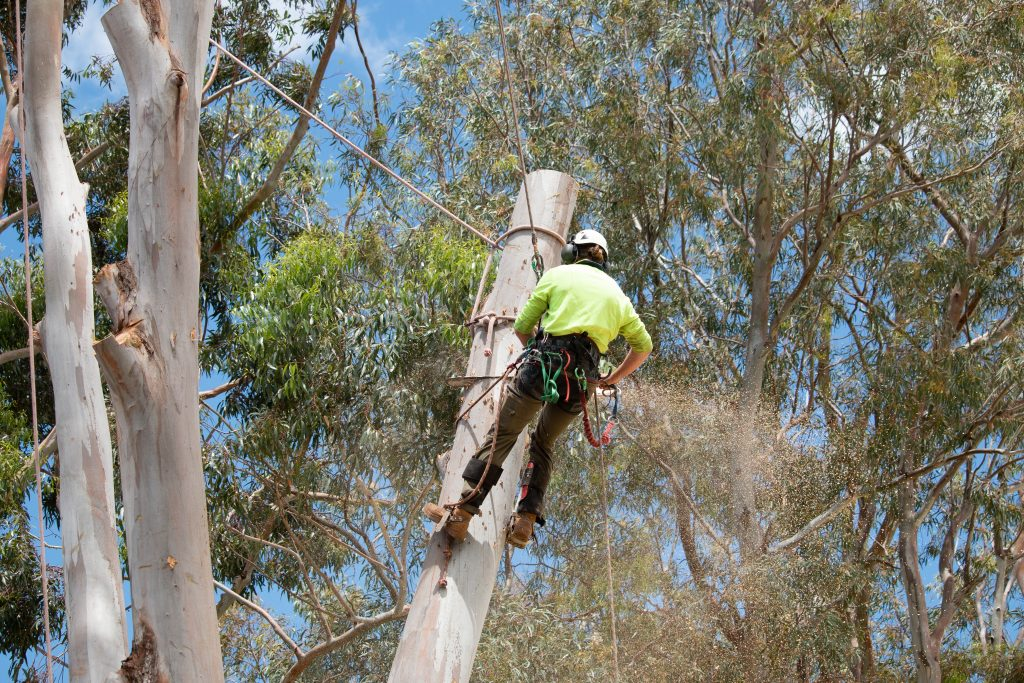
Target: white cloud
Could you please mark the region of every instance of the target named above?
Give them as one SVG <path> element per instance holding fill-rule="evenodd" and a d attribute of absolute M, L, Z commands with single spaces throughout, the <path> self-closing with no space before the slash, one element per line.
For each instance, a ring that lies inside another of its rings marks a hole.
<path fill-rule="evenodd" d="M 62 62 L 65 67 L 77 73 L 89 65 L 94 57 L 113 58 L 113 49 L 101 24 L 101 18 L 108 9 L 100 0 L 93 0 L 89 5 L 80 26 L 71 34 L 62 54 Z M 83 81 L 79 84 L 65 83 L 65 88 L 75 91 L 77 108 L 89 110 L 99 108 L 104 102 L 126 96 L 126 87 L 119 67 L 115 61 L 113 65 L 114 71 L 110 84 L 110 89 L 91 81 Z"/>

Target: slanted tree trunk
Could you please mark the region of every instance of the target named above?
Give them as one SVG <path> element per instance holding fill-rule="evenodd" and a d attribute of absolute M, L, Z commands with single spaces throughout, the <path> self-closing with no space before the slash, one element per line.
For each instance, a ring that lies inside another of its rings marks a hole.
<path fill-rule="evenodd" d="M 61 100 L 61 48 L 64 0 L 34 0 L 27 6 L 24 108 L 27 126 L 25 146 L 39 200 L 42 227 L 47 315 L 41 331 L 53 386 L 60 462 L 59 501 L 66 587 L 65 602 L 68 619 L 68 666 L 71 680 L 101 682 L 117 671 L 127 652 L 121 568 L 115 518 L 111 441 L 98 364 L 93 350 L 94 324 L 91 248 L 86 216 L 87 187 L 80 182 L 64 134 Z"/>
<path fill-rule="evenodd" d="M 201 87 L 213 11 L 213 0 L 122 0 L 103 16 L 103 24 L 125 77 L 129 96 L 130 122 L 127 260 L 104 267 L 96 281 L 113 323 L 113 334 L 98 345 L 98 353 L 107 378 L 116 415 L 133 610 L 134 641 L 132 653 L 122 669 L 130 680 L 223 681 L 212 580 L 198 404 L 199 236 L 198 209 L 198 129 Z"/>
<path fill-rule="evenodd" d="M 505 462 L 503 478 L 491 491 L 478 517 L 474 517 L 467 540 L 452 546 L 452 556 L 447 568 L 447 586 L 439 587 L 446 543 L 444 532 L 435 530 L 389 678 L 392 683 L 449 683 L 453 681 L 469 682 L 475 652 L 480 638 L 505 541 L 506 528 L 515 504 L 525 439 L 523 435 Z M 480 313 L 492 312 L 499 316 L 516 316 L 536 283 L 530 264 L 532 253 L 530 232 L 524 231 L 510 235 L 502 255 L 493 291 Z M 526 181 L 535 224 L 566 235 L 576 203 L 577 185 L 569 175 L 543 169 L 527 175 Z M 493 418 L 499 391 L 497 387 L 458 426 L 441 493 L 442 504 L 458 500 L 462 486 L 461 472 L 484 438 Z M 467 373 L 471 378 L 500 375 L 522 350 L 509 322 L 496 323 L 491 345 L 488 325 L 477 326 Z M 556 264 L 561 245 L 543 234 L 537 236 L 547 268 Z M 521 191 L 511 219 L 512 227 L 529 225 L 525 194 Z M 464 411 L 492 381 L 480 380 L 464 399 Z"/>

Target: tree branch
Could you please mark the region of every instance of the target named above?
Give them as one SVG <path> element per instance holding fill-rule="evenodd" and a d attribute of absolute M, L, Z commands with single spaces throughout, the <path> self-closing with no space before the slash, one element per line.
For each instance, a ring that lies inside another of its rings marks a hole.
<path fill-rule="evenodd" d="M 111 145 L 109 142 L 105 141 L 90 150 L 77 161 L 75 165 L 76 170 L 80 173 L 92 162 L 108 150 Z M 19 210 L 0 220 L 0 235 L 8 228 L 21 220 L 23 211 Z M 30 218 L 38 212 L 39 206 L 38 201 L 27 206 L 27 213 Z"/>
<path fill-rule="evenodd" d="M 306 655 L 302 650 L 287 634 L 277 621 L 264 609 L 255 603 L 245 598 L 214 578 L 213 582 L 215 586 L 238 602 L 253 610 L 267 621 L 270 626 L 300 660 Z"/>
<path fill-rule="evenodd" d="M 247 221 L 270 196 L 276 188 L 283 172 L 291 160 L 308 130 L 310 118 L 304 113 L 300 113 L 296 126 L 290 138 L 262 184 L 245 203 L 233 220 L 233 229 L 237 229 Z M 346 4 L 344 0 L 338 0 L 336 5 L 325 41 L 324 49 L 309 86 L 303 105 L 307 110 L 313 107 L 317 101 L 326 70 L 335 47 L 336 40 L 346 13 Z"/>
<path fill-rule="evenodd" d="M 904 173 L 917 185 L 922 186 L 924 192 L 934 206 L 954 230 L 968 252 L 972 257 L 976 246 L 976 237 L 952 206 L 951 203 L 939 189 L 933 185 L 927 185 L 924 181 L 923 175 L 915 169 L 904 148 L 894 140 L 889 139 L 884 145 L 897 160 Z"/>
<path fill-rule="evenodd" d="M 302 656 L 296 662 L 285 674 L 282 679 L 282 683 L 293 683 L 317 659 L 333 652 L 346 645 L 364 633 L 388 622 L 405 618 L 409 614 L 410 605 L 396 605 L 394 609 L 379 614 L 362 622 L 339 635 L 314 647 Z"/>

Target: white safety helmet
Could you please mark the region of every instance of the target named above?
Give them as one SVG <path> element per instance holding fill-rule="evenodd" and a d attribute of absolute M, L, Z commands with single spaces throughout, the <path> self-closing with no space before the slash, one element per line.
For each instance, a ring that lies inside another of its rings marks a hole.
<path fill-rule="evenodd" d="M 602 248 L 606 259 L 608 258 L 608 247 L 607 242 L 603 236 L 595 230 L 589 229 L 585 229 L 576 233 L 565 246 L 562 251 L 562 260 L 566 263 L 574 263 L 579 257 L 579 247 L 586 245 L 596 245 Z"/>
<path fill-rule="evenodd" d="M 608 247 L 607 242 L 603 236 L 595 230 L 589 229 L 585 229 L 580 231 L 570 240 L 575 244 L 579 246 L 592 244 L 600 246 L 604 251 L 607 258 L 608 253 Z"/>

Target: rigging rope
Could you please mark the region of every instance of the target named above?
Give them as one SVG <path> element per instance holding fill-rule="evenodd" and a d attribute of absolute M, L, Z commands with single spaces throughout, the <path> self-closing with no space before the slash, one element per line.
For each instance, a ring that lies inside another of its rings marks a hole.
<path fill-rule="evenodd" d="M 29 352 L 29 376 L 33 450 L 33 458 L 35 462 L 35 482 L 39 531 L 39 558 L 46 665 L 46 680 L 53 681 L 53 658 L 49 614 L 48 571 L 46 555 L 45 526 L 42 492 L 42 481 L 38 416 L 35 355 L 35 336 L 32 300 L 32 268 L 29 225 L 27 207 L 26 151 L 26 129 L 24 85 L 23 43 L 20 0 L 15 0 L 16 57 L 18 72 L 18 92 L 21 102 L 18 111 L 20 157 L 22 218 L 25 250 L 24 257 L 28 344 Z"/>
<path fill-rule="evenodd" d="M 515 139 L 523 182 L 523 186 L 531 232 L 531 238 L 533 250 L 532 267 L 538 281 L 543 274 L 544 270 L 543 260 L 540 255 L 536 230 L 536 225 L 533 217 L 528 185 L 526 181 L 527 173 L 525 158 L 518 121 L 518 111 L 508 61 L 504 22 L 500 4 L 501 0 L 495 0 L 495 6 L 502 52 L 503 71 L 512 112 L 512 118 L 515 134 Z"/>
<path fill-rule="evenodd" d="M 601 485 L 605 527 L 606 563 L 608 582 L 608 598 L 610 615 L 613 658 L 615 677 L 616 683 L 621 679 L 619 659 L 614 591 L 614 579 L 612 559 L 609 506 L 607 488 L 607 467 L 605 455 L 605 447 L 606 443 L 602 437 L 599 448 L 601 463 Z M 597 405 L 597 398 L 595 393 L 595 414 Z M 616 407 L 618 399 L 616 394 Z"/>
<path fill-rule="evenodd" d="M 388 166 L 371 155 L 345 136 L 328 124 L 321 118 L 290 97 L 266 78 L 249 66 L 218 42 L 210 37 L 209 42 L 229 58 L 303 114 L 318 123 L 328 132 L 351 149 L 358 155 L 387 174 L 452 220 L 477 236 L 493 248 L 499 248 L 495 240 L 491 239 L 462 219 L 400 175 Z"/>

